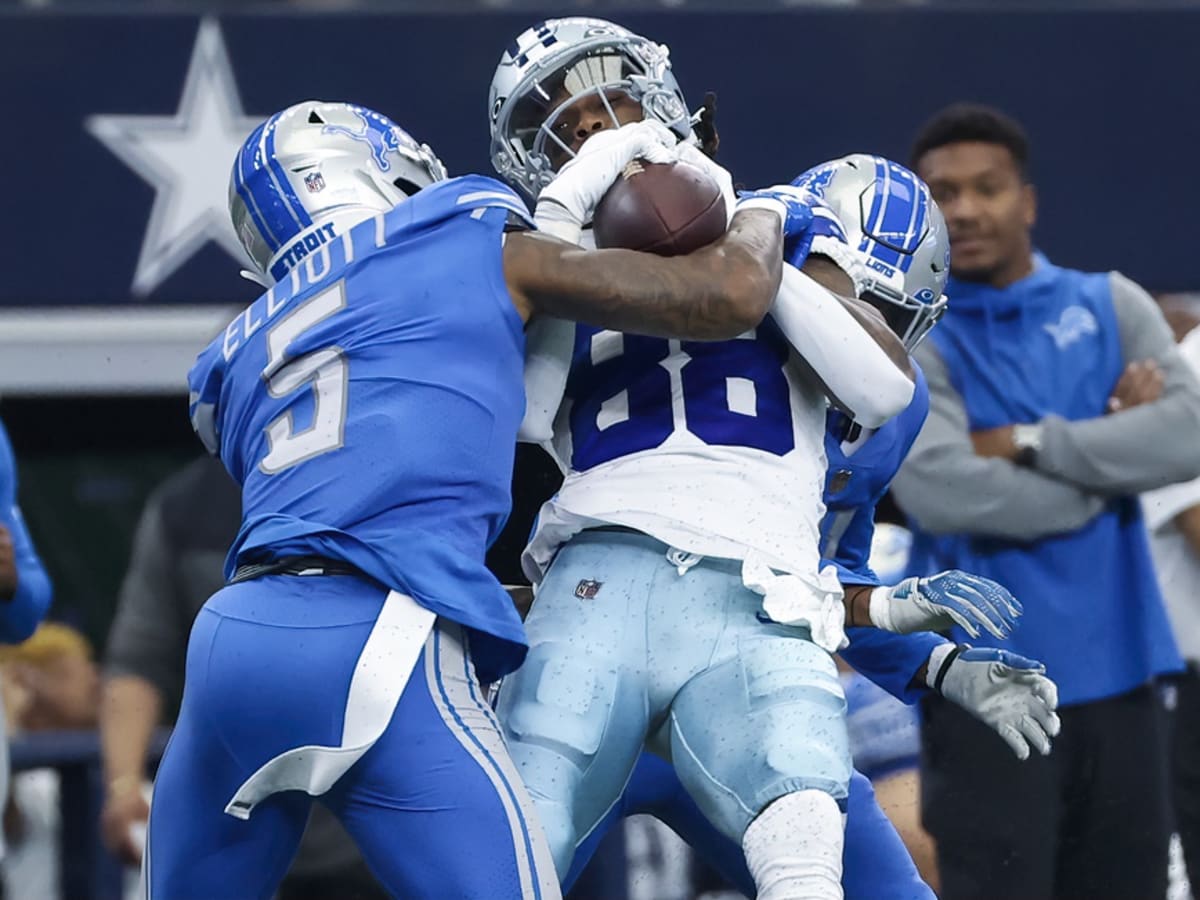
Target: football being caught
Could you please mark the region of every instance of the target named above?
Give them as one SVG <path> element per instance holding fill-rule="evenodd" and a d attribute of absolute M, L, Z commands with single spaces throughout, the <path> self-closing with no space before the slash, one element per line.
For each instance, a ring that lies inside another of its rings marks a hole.
<path fill-rule="evenodd" d="M 728 222 L 725 201 L 718 183 L 702 169 L 682 161 L 655 164 L 636 160 L 631 163 L 603 197 L 596 208 L 593 219 L 594 236 L 598 248 L 621 248 L 649 252 L 664 256 L 687 254 L 716 240 L 725 233 Z"/>

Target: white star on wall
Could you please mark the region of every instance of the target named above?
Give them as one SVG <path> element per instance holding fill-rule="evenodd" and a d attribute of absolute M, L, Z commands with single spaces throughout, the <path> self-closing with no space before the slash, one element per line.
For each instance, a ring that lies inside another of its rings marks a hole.
<path fill-rule="evenodd" d="M 157 191 L 130 290 L 141 298 L 152 292 L 211 239 L 242 263 L 246 258 L 227 214 L 227 192 L 230 173 L 236 154 L 245 138 L 265 117 L 244 116 L 235 78 L 217 21 L 207 18 L 200 23 L 178 110 L 173 116 L 104 114 L 87 117 L 84 127 Z"/>

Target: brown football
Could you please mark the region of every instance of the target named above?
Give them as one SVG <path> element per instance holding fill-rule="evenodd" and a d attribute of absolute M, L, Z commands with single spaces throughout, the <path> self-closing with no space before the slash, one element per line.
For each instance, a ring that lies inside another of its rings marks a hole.
<path fill-rule="evenodd" d="M 724 198 L 719 185 L 704 170 L 685 162 L 657 164 L 634 160 L 602 198 L 594 213 L 593 228 L 597 247 L 633 249 L 668 256 L 689 253 L 716 240 L 725 233 L 728 222 Z"/>

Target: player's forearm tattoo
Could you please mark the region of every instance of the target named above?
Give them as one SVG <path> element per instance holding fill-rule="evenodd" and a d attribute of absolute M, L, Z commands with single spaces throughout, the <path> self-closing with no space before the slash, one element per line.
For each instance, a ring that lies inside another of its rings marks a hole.
<path fill-rule="evenodd" d="M 767 310 L 779 286 L 782 263 L 782 243 L 777 215 L 768 211 L 748 211 L 736 216 L 725 238 L 687 257 L 665 258 L 623 250 L 585 251 L 557 246 L 552 254 L 537 252 L 521 265 L 537 266 L 522 283 L 538 311 L 611 329 L 657 336 L 712 340 L 730 338 L 755 326 Z"/>

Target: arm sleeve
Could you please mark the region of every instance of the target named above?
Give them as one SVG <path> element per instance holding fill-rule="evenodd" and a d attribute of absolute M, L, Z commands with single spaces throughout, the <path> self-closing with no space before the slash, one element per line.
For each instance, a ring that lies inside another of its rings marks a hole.
<path fill-rule="evenodd" d="M 886 353 L 841 305 L 833 295 L 808 276 L 785 263 L 781 287 L 770 312 L 787 339 L 822 382 L 829 397 L 859 424 L 867 428 L 876 428 L 909 406 L 914 390 L 914 382 L 893 363 Z"/>
<path fill-rule="evenodd" d="M 554 422 L 565 392 L 574 347 L 575 323 L 551 317 L 538 316 L 530 325 L 526 335 L 526 358 L 524 377 L 526 402 L 524 418 L 518 431 L 518 441 L 531 443 L 544 443 L 552 439 Z"/>
<path fill-rule="evenodd" d="M 17 587 L 13 597 L 7 603 L 0 603 L 0 642 L 19 643 L 32 635 L 48 610 L 52 597 L 51 585 L 47 574 L 35 550 L 16 501 L 17 483 L 14 455 L 6 433 L 0 425 L 0 522 L 9 530 L 13 544 L 17 576 Z"/>
<path fill-rule="evenodd" d="M 846 632 L 850 644 L 839 652 L 843 659 L 857 671 L 888 693 L 907 704 L 916 703 L 929 689 L 923 684 L 912 684 L 917 672 L 927 662 L 934 648 L 949 642 L 938 634 L 925 632 L 902 635 L 868 627 L 847 627 Z"/>
<path fill-rule="evenodd" d="M 177 589 L 170 563 L 174 555 L 163 522 L 161 493 L 154 493 L 145 507 L 136 532 L 130 563 L 120 590 L 116 615 L 109 634 L 105 663 L 106 675 L 136 675 L 149 681 L 170 697 L 177 688 L 181 675 L 178 648 L 183 645 L 185 624 L 180 618 L 174 600 Z"/>
<path fill-rule="evenodd" d="M 1164 389 L 1160 399 L 1122 412 L 1083 420 L 1070 421 L 1050 415 L 1042 421 L 1043 435 L 1036 467 L 1045 474 L 1106 495 L 1125 495 L 1200 476 L 1200 384 L 1177 349 L 1171 331 L 1153 299 L 1141 287 L 1118 273 L 1112 273 L 1112 295 L 1120 332 L 1122 356 L 1125 362 L 1155 359 L 1164 373 Z"/>
<path fill-rule="evenodd" d="M 917 349 L 917 359 L 924 372 L 930 391 L 930 415 L 891 487 L 898 503 L 925 531 L 935 534 L 960 533 L 1028 541 L 1081 528 L 1102 510 L 1105 499 L 1040 473 L 1021 468 L 1005 460 L 976 456 L 970 441 L 966 412 L 961 398 L 950 382 L 946 367 L 929 340 Z"/>

